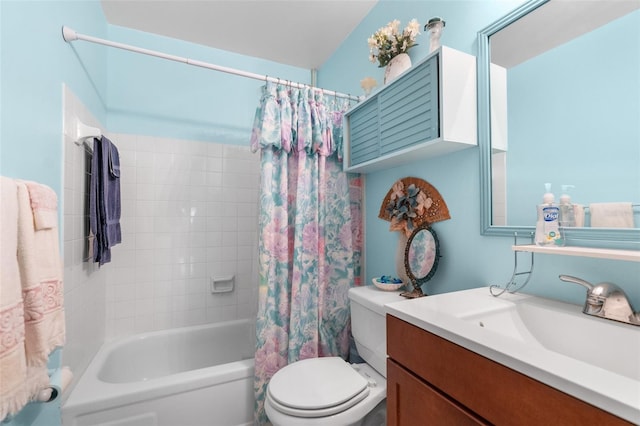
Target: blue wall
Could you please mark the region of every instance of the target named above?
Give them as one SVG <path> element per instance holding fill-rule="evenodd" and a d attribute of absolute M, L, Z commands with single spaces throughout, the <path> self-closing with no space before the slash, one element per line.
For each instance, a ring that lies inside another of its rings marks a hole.
<path fill-rule="evenodd" d="M 366 175 L 366 269 L 367 281 L 376 276 L 395 273 L 394 257 L 398 235 L 388 230 L 389 223 L 377 217 L 380 205 L 387 191 L 397 179 L 407 176 L 415 176 L 425 179 L 437 188 L 446 201 L 451 214 L 450 220 L 433 224 L 441 245 L 442 257 L 436 274 L 424 288 L 428 293 L 433 294 L 494 284 L 504 284 L 510 279 L 513 268 L 512 238 L 480 236 L 480 215 L 479 152 L 477 147 L 463 151 Z M 367 37 L 393 19 L 400 19 L 402 27 L 413 17 L 424 23 L 433 16 L 440 16 L 447 22 L 441 40 L 442 44 L 475 55 L 477 54 L 476 33 L 522 3 L 518 1 L 406 1 L 382 0 L 319 71 L 319 86 L 346 92 L 361 94 L 360 80 L 366 76 L 372 76 L 382 83 L 383 70 L 368 61 Z M 579 304 L 584 303 L 585 289 L 558 280 L 558 274 L 576 275 L 592 282 L 609 281 L 620 284 L 630 296 L 636 307 L 640 308 L 640 287 L 638 283 L 640 264 L 627 262 L 542 255 L 536 255 L 535 270 L 526 292 Z M 409 51 L 414 64 L 428 55 L 429 33 L 420 35 L 417 41 L 420 45 Z M 535 212 L 536 201 L 527 207 Z M 525 265 L 528 260 L 523 257 L 520 261 Z"/>
<path fill-rule="evenodd" d="M 99 1 L 34 1 L 2 0 L 0 4 L 1 40 L 1 84 L 0 173 L 6 176 L 34 180 L 50 185 L 60 196 L 62 184 L 62 83 L 67 84 L 98 120 L 111 131 L 237 144 L 248 144 L 256 106 L 259 100 L 261 81 L 208 70 L 81 41 L 66 44 L 61 37 L 61 29 L 64 24 L 80 33 L 229 67 L 304 83 L 310 83 L 310 71 L 285 65 L 110 25 L 105 20 Z"/>
<path fill-rule="evenodd" d="M 108 129 L 115 132 L 140 134 L 241 145 L 248 145 L 255 112 L 261 93 L 262 81 L 174 62 L 109 47 L 108 54 Z M 258 74 L 278 77 L 284 80 L 309 83 L 311 75 L 309 70 L 276 63 L 116 26 L 109 25 L 108 38 L 113 41 Z"/>
<path fill-rule="evenodd" d="M 105 120 L 105 106 L 103 101 L 106 91 L 106 57 L 103 52 L 89 49 L 85 46 L 76 46 L 72 49 L 62 40 L 61 25 L 71 26 L 81 32 L 89 32 L 99 37 L 105 36 L 106 24 L 98 1 L 14 1 L 2 0 L 0 4 L 1 58 L 0 87 L 1 85 L 0 175 L 39 181 L 52 187 L 60 197 L 62 185 L 62 84 L 66 83 L 92 111 L 98 120 Z M 78 61 L 78 54 L 87 58 L 82 63 Z"/>

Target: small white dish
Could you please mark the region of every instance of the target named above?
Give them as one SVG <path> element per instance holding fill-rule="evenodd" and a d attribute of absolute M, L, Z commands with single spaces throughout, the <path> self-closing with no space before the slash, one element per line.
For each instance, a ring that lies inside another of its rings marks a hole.
<path fill-rule="evenodd" d="M 375 277 L 377 278 L 372 278 L 372 281 L 375 286 L 380 289 L 384 291 L 395 291 L 399 289 L 404 286 L 404 282 L 396 283 L 389 283 L 381 282 L 379 279 L 382 277 Z"/>

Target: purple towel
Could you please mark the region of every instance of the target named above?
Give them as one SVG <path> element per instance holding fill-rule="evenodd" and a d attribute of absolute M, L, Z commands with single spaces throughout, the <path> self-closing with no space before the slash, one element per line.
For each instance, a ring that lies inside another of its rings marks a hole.
<path fill-rule="evenodd" d="M 120 224 L 121 210 L 120 177 L 120 168 L 119 153 L 117 148 L 110 140 L 103 136 L 102 139 L 102 146 L 103 164 L 105 171 L 103 172 L 104 180 L 104 198 L 105 224 L 105 231 L 107 246 L 110 248 L 121 242 L 121 228 Z"/>
<path fill-rule="evenodd" d="M 121 242 L 121 228 L 119 223 L 121 212 L 120 181 L 120 171 L 119 154 L 115 145 L 103 135 L 100 139 L 94 138 L 91 172 L 89 210 L 91 232 L 94 236 L 93 245 L 93 260 L 101 265 L 111 261 L 111 255 L 110 248 Z"/>

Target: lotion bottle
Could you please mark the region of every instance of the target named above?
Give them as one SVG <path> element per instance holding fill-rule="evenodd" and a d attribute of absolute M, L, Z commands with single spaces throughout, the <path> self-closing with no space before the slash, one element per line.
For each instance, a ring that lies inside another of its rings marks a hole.
<path fill-rule="evenodd" d="M 537 206 L 537 217 L 535 237 L 535 244 L 542 246 L 564 246 L 564 240 L 560 232 L 559 219 L 559 206 L 555 202 L 553 193 L 551 193 L 551 183 L 545 183 L 545 193 L 543 197 L 543 203 Z"/>
<path fill-rule="evenodd" d="M 565 227 L 575 227 L 576 225 L 575 211 L 569 194 L 569 189 L 574 187 L 574 185 L 562 185 L 562 194 L 560 198 L 559 208 L 560 210 L 559 222 L 560 226 Z"/>

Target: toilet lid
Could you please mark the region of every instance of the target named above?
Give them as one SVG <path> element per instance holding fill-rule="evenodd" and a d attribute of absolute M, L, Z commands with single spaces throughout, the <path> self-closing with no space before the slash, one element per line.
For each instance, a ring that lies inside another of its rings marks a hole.
<path fill-rule="evenodd" d="M 288 365 L 277 372 L 270 381 L 268 387 L 268 396 L 276 409 L 285 413 L 302 417 L 317 417 L 329 415 L 344 411 L 364 399 L 369 394 L 368 381 L 343 360 L 338 357 L 326 357 L 302 360 Z"/>

